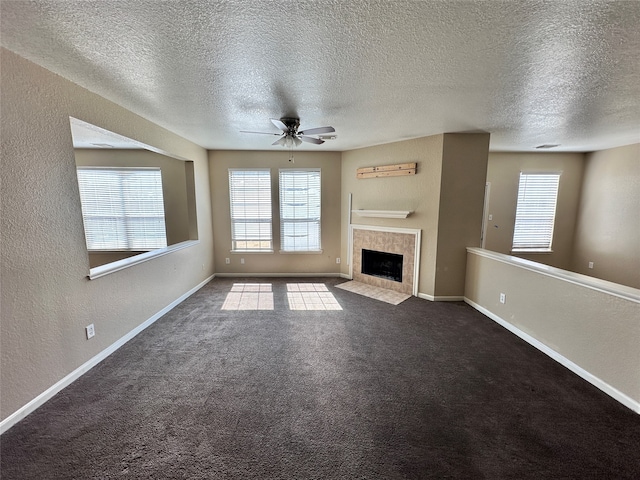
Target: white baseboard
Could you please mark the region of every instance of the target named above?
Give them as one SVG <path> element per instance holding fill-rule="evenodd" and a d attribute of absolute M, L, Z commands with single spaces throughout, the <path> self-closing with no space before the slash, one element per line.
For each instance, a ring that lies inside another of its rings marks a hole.
<path fill-rule="evenodd" d="M 419 292 L 417 296 L 420 298 L 425 299 L 431 301 L 464 301 L 464 297 L 462 296 L 435 296 Z"/>
<path fill-rule="evenodd" d="M 340 277 L 344 274 L 338 273 L 216 273 L 215 276 L 219 278 L 285 278 L 318 277 Z"/>
<path fill-rule="evenodd" d="M 19 421 L 37 409 L 56 394 L 79 378 L 88 371 L 117 350 L 141 332 L 205 285 L 216 276 L 212 275 L 190 290 L 175 300 L 141 324 L 129 332 L 111 345 L 83 364 L 9 416 L 0 423 L 0 434 L 4 433 Z"/>
<path fill-rule="evenodd" d="M 340 278 L 351 280 L 352 280 L 352 278 L 349 274 L 341 273 L 339 274 Z"/>
<path fill-rule="evenodd" d="M 471 306 L 505 328 L 567 368 L 598 388 L 605 393 L 640 415 L 640 403 L 627 395 L 621 392 L 604 381 L 592 374 L 546 345 L 490 311 L 469 299 L 465 297 L 464 301 Z"/>

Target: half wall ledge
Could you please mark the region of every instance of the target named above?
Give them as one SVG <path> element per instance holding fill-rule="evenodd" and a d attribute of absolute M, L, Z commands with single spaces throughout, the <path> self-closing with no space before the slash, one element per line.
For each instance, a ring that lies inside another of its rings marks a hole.
<path fill-rule="evenodd" d="M 90 269 L 88 277 L 90 281 L 121 270 L 147 261 L 152 259 L 172 253 L 176 251 L 196 245 L 200 243 L 199 240 L 188 240 L 163 248 L 157 249 L 134 256 L 96 267 Z"/>
<path fill-rule="evenodd" d="M 467 247 L 467 252 L 508 264 L 514 265 L 535 272 L 589 288 L 619 297 L 633 302 L 640 303 L 640 289 L 635 288 L 592 277 L 585 275 L 561 269 L 525 259 L 483 249 L 476 247 Z"/>

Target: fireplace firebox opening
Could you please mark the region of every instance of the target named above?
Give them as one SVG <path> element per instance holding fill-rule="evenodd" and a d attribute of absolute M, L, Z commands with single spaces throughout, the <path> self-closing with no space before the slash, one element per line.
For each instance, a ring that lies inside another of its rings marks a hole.
<path fill-rule="evenodd" d="M 391 280 L 402 283 L 403 255 L 377 251 L 362 249 L 362 273 L 365 274 Z"/>

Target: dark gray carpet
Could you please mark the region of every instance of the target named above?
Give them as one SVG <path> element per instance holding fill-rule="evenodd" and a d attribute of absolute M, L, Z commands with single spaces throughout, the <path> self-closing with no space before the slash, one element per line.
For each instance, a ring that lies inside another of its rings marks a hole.
<path fill-rule="evenodd" d="M 640 479 L 640 417 L 463 303 L 434 303 L 414 297 L 395 307 L 334 288 L 341 279 L 216 279 L 0 437 L 2 479 L 48 479 L 177 478 L 200 479 L 251 478 L 341 479 L 346 478 L 627 479 Z M 289 311 L 285 289 L 288 282 L 325 282 L 344 310 L 340 311 Z M 275 311 L 222 312 L 221 308 L 233 282 L 273 283 Z"/>

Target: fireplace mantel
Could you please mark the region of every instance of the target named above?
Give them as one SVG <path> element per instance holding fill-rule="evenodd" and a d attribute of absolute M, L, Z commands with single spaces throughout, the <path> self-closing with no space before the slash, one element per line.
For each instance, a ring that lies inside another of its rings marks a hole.
<path fill-rule="evenodd" d="M 413 212 L 409 211 L 404 211 L 382 210 L 369 210 L 360 209 L 351 211 L 354 213 L 361 217 L 391 218 L 406 218 Z"/>

